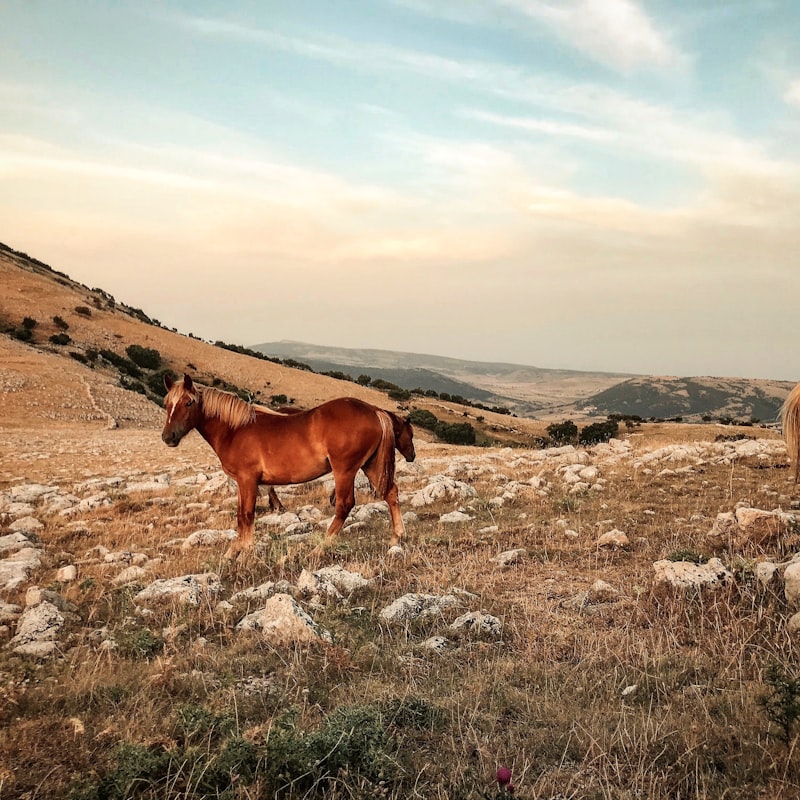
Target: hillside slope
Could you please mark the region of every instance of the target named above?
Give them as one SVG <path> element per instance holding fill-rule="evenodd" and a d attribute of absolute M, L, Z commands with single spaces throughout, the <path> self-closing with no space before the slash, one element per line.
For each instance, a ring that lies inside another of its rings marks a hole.
<path fill-rule="evenodd" d="M 159 383 L 159 372 L 167 369 L 178 375 L 188 372 L 201 383 L 246 391 L 259 402 L 268 403 L 273 396 L 284 396 L 299 407 L 312 407 L 335 397 L 352 396 L 395 411 L 404 409 L 378 390 L 247 355 L 169 330 L 149 319 L 144 311 L 126 306 L 101 289 L 87 287 L 35 259 L 0 244 L 0 284 L 4 287 L 0 305 L 0 385 L 6 426 L 33 417 L 50 422 L 114 421 L 120 425 L 153 427 L 162 423 L 162 413 L 148 382 Z M 414 405 L 428 409 L 445 421 L 461 421 L 469 412 L 471 422 L 487 431 L 493 440 L 527 440 L 540 432 L 534 422 L 481 411 L 482 423 L 478 423 L 476 415 L 455 404 L 415 397 Z M 133 345 L 158 351 L 161 361 L 158 372 L 146 372 L 138 378 L 123 374 L 109 359 L 126 359 L 126 349 Z M 70 401 L 49 406 L 41 399 L 49 389 L 53 394 L 68 393 Z M 50 340 L 61 335 L 61 345 Z M 420 438 L 428 436 L 424 431 L 417 431 Z M 150 401 L 139 392 L 147 390 Z"/>

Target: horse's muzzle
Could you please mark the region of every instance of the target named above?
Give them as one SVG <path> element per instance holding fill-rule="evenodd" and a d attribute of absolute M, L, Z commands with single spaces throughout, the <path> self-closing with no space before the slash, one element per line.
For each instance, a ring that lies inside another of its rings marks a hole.
<path fill-rule="evenodd" d="M 178 432 L 174 431 L 164 431 L 162 434 L 162 439 L 167 446 L 172 447 L 177 447 L 181 440 L 181 436 Z"/>

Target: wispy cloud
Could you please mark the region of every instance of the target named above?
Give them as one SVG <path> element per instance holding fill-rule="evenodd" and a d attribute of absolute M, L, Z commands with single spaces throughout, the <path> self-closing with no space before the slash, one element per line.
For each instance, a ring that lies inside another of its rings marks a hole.
<path fill-rule="evenodd" d="M 787 104 L 800 107 L 800 77 L 791 81 L 784 94 L 784 99 Z"/>
<path fill-rule="evenodd" d="M 496 0 L 544 24 L 565 42 L 591 59 L 623 71 L 629 71 L 641 67 L 673 68 L 686 64 L 686 58 L 638 5 L 630 0 L 560 0 L 556 3 L 545 0 Z"/>

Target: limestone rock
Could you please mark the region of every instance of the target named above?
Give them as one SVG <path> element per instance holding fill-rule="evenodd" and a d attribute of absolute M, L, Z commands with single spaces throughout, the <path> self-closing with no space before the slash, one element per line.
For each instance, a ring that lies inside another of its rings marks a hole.
<path fill-rule="evenodd" d="M 395 600 L 380 612 L 380 617 L 382 621 L 392 624 L 398 624 L 432 616 L 441 616 L 445 610 L 459 605 L 457 599 L 453 594 L 441 595 L 434 595 L 414 593 L 409 593 Z"/>
<path fill-rule="evenodd" d="M 726 569 L 720 559 L 714 558 L 703 564 L 695 564 L 694 562 L 661 560 L 654 563 L 654 590 L 659 596 L 671 593 L 695 594 L 705 590 L 715 589 L 728 585 L 733 579 L 732 573 Z"/>
<path fill-rule="evenodd" d="M 214 573 L 204 573 L 187 575 L 170 579 L 160 579 L 155 581 L 136 595 L 133 599 L 135 604 L 149 608 L 169 604 L 199 606 L 203 599 L 216 596 L 222 588 L 218 575 Z"/>
<path fill-rule="evenodd" d="M 316 624 L 292 597 L 286 594 L 277 594 L 268 599 L 263 609 L 247 615 L 236 625 L 236 629 L 242 631 L 249 630 L 258 632 L 269 642 L 276 645 L 284 645 L 297 642 L 302 643 L 319 641 L 332 642 L 331 634 L 327 630 Z"/>

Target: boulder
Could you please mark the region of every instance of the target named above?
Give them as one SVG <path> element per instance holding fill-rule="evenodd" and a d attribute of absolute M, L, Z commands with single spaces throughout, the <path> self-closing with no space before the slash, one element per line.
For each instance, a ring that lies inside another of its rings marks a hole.
<path fill-rule="evenodd" d="M 733 580 L 733 575 L 718 558 L 714 558 L 703 564 L 697 564 L 693 562 L 661 560 L 654 563 L 654 592 L 658 595 L 665 595 L 677 593 L 688 595 L 698 594 L 702 591 L 716 589 L 729 585 Z"/>
<path fill-rule="evenodd" d="M 218 575 L 214 573 L 204 573 L 187 575 L 170 579 L 160 579 L 155 581 L 136 595 L 133 599 L 137 605 L 149 608 L 172 604 L 183 606 L 199 606 L 204 599 L 216 596 L 222 588 Z"/>
<path fill-rule="evenodd" d="M 331 634 L 327 630 L 316 624 L 292 597 L 286 594 L 277 594 L 268 599 L 263 609 L 247 615 L 235 626 L 237 631 L 255 631 L 261 634 L 264 639 L 275 645 L 285 645 L 295 643 L 306 643 L 319 641 L 332 642 Z"/>
<path fill-rule="evenodd" d="M 395 600 L 388 606 L 381 610 L 380 615 L 381 620 L 390 624 L 400 624 L 433 616 L 440 616 L 448 609 L 457 606 L 459 601 L 453 594 L 441 595 L 434 595 L 414 593 L 409 593 Z"/>

